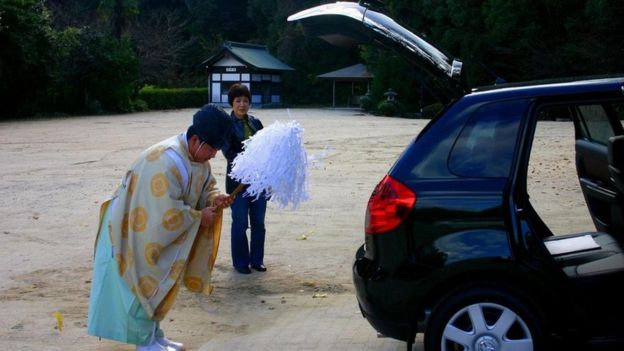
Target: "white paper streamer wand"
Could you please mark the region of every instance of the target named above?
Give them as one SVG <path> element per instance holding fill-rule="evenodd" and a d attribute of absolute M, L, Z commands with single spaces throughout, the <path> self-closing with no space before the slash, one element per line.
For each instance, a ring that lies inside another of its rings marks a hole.
<path fill-rule="evenodd" d="M 234 159 L 230 176 L 243 184 L 233 191 L 231 195 L 236 195 L 246 187 L 246 194 L 257 198 L 265 193 L 281 208 L 285 207 L 290 203 L 293 208 L 297 208 L 299 203 L 308 199 L 308 163 L 306 151 L 303 146 L 302 137 L 303 130 L 295 120 L 285 123 L 276 121 L 268 127 L 261 130 L 243 143 L 243 151 Z"/>

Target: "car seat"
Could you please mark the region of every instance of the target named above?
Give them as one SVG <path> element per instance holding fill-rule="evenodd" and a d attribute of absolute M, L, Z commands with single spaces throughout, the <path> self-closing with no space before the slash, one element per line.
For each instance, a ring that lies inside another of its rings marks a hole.
<path fill-rule="evenodd" d="M 620 135 L 609 138 L 608 145 L 608 165 L 610 176 L 615 186 L 620 194 L 624 194 L 624 181 L 623 177 L 624 165 L 624 135 Z"/>

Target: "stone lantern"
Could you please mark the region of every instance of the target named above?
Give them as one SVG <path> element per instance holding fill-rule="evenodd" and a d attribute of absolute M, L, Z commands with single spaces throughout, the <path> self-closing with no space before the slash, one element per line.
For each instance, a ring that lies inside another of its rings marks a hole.
<path fill-rule="evenodd" d="M 398 93 L 397 93 L 391 88 L 389 88 L 383 95 L 386 97 L 387 101 L 394 101 L 396 97 L 397 95 L 398 97 Z"/>

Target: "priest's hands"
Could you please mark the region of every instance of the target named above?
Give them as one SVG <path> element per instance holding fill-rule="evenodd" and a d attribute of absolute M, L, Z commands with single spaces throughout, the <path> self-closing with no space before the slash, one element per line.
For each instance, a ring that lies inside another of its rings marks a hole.
<path fill-rule="evenodd" d="M 213 204 L 214 206 L 209 207 L 205 207 L 205 208 L 201 210 L 201 226 L 210 226 L 213 222 L 216 215 L 217 209 L 222 208 L 226 208 L 230 206 L 234 200 L 236 196 L 221 194 L 214 199 Z"/>
<path fill-rule="evenodd" d="M 230 206 L 236 197 L 232 195 L 221 194 L 216 197 L 214 201 L 214 205 L 218 208 L 226 208 Z"/>
<path fill-rule="evenodd" d="M 205 208 L 201 210 L 201 226 L 207 227 L 211 226 L 214 221 L 216 215 L 215 212 L 216 211 L 216 207 L 205 207 Z"/>

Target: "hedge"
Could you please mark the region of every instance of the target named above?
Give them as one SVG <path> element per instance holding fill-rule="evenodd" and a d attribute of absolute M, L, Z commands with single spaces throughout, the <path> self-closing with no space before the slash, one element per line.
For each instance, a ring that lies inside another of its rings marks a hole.
<path fill-rule="evenodd" d="M 201 107 L 208 102 L 208 88 L 158 88 L 151 86 L 144 86 L 139 92 L 139 99 L 145 101 L 150 110 L 178 109 L 183 108 Z"/>

